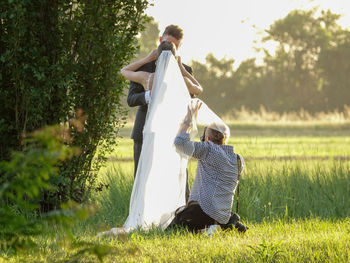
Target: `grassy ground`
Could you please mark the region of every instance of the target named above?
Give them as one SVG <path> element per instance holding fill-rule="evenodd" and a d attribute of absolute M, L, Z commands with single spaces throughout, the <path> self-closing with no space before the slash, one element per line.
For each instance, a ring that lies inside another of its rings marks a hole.
<path fill-rule="evenodd" d="M 349 219 L 345 220 L 322 220 L 315 218 L 305 220 L 275 221 L 250 224 L 251 229 L 243 236 L 235 232 L 219 232 L 209 238 L 206 234 L 196 235 L 184 232 L 170 233 L 165 234 L 158 231 L 153 231 L 149 233 L 136 233 L 125 239 L 104 240 L 94 241 L 107 247 L 109 252 L 104 259 L 105 262 L 349 262 L 350 258 L 350 223 Z M 58 248 L 56 240 L 51 239 L 43 241 L 43 247 L 40 253 L 33 253 L 22 256 L 13 257 L 9 262 L 98 262 L 97 257 L 84 255 L 77 257 L 71 256 L 79 250 L 73 249 L 67 244 Z M 91 236 L 81 235 L 79 241 L 90 242 L 94 240 Z"/>
<path fill-rule="evenodd" d="M 231 126 L 232 137 L 229 143 L 235 145 L 235 150 L 243 155 L 246 161 L 246 169 L 242 176 L 240 188 L 240 215 L 244 224 L 250 227 L 245 235 L 239 235 L 236 231 L 226 232 L 221 231 L 210 237 L 204 234 L 193 235 L 184 231 L 165 233 L 156 229 L 148 233 L 136 232 L 129 236 L 117 239 L 95 239 L 96 233 L 114 226 L 121 226 L 127 217 L 130 196 L 133 180 L 132 142 L 129 138 L 130 125 L 123 129 L 119 145 L 113 153 L 106 167 L 102 169 L 99 175 L 99 181 L 108 185 L 108 189 L 95 193 L 91 200 L 98 210 L 90 219 L 75 226 L 73 230 L 73 239 L 69 239 L 59 234 L 36 238 L 41 248 L 28 253 L 15 256 L 2 252 L 0 259 L 10 262 L 98 262 L 98 257 L 91 255 L 91 249 L 79 250 L 75 244 L 95 244 L 104 246 L 106 254 L 104 262 L 350 262 L 350 190 L 350 124 L 297 124 L 279 125 L 235 124 Z M 189 163 L 190 183 L 192 182 L 197 164 L 193 161 Z"/>

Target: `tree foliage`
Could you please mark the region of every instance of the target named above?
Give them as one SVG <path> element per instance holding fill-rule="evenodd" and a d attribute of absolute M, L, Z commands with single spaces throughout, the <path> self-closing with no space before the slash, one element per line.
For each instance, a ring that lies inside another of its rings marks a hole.
<path fill-rule="evenodd" d="M 26 140 L 28 144 L 25 151 L 17 152 L 13 152 L 11 160 L 0 162 L 0 168 L 3 173 L 0 179 L 0 249 L 6 250 L 11 249 L 15 251 L 35 245 L 32 238 L 43 233 L 46 223 L 51 220 L 60 219 L 66 220 L 64 214 L 58 213 L 50 215 L 44 213 L 40 219 L 33 216 L 38 206 L 33 202 L 39 195 L 41 190 L 46 189 L 50 189 L 53 187 L 48 183 L 50 176 L 57 176 L 57 165 L 64 160 L 78 154 L 77 148 L 70 148 L 65 145 L 62 140 L 61 131 L 60 127 L 48 127 L 48 128 L 36 131 L 30 138 Z"/>
<path fill-rule="evenodd" d="M 25 135 L 42 126 L 57 124 L 71 126 L 70 145 L 79 145 L 82 154 L 65 162 L 60 168 L 59 177 L 52 177 L 52 182 L 56 187 L 56 191 L 44 192 L 41 205 L 49 209 L 70 198 L 76 201 L 82 201 L 94 183 L 96 172 L 105 159 L 106 154 L 114 143 L 118 128 L 122 124 L 125 113 L 121 105 L 120 99 L 125 83 L 119 72 L 122 66 L 131 59 L 136 49 L 136 37 L 145 19 L 144 11 L 148 4 L 146 0 L 86 1 L 34 1 L 20 0 L 14 1 L 0 0 L 0 69 L 1 73 L 0 80 L 0 158 L 8 160 L 13 149 L 19 151 L 25 148 L 22 139 Z M 84 121 L 84 126 L 80 132 L 68 121 L 73 118 L 78 118 Z"/>
<path fill-rule="evenodd" d="M 319 62 L 320 55 L 331 46 L 332 41 L 337 41 L 336 36 L 343 30 L 335 23 L 340 16 L 323 11 L 319 17 L 315 17 L 315 10 L 306 11 L 296 10 L 288 14 L 284 19 L 278 20 L 267 30 L 268 35 L 264 40 L 273 40 L 279 42 L 275 57 L 266 59 L 266 66 L 272 70 L 268 70 L 274 80 L 273 86 L 275 94 L 281 93 L 284 97 L 283 104 L 286 110 L 293 110 L 303 108 L 313 111 L 319 111 L 325 109 L 324 104 L 326 95 L 324 91 L 324 79 L 320 76 L 321 69 Z M 272 106 L 278 109 L 278 105 L 273 105 L 271 101 Z"/>
<path fill-rule="evenodd" d="M 137 41 L 138 47 L 136 53 L 131 62 L 134 62 L 139 60 L 145 57 L 153 50 L 157 48 L 160 34 L 160 31 L 158 27 L 158 23 L 154 21 L 154 18 L 152 17 L 147 16 L 147 21 L 144 25 L 144 27 L 137 37 Z M 127 100 L 128 99 L 124 98 L 122 105 L 128 109 L 128 113 L 133 116 L 136 115 L 138 107 L 129 107 L 127 104 Z"/>
<path fill-rule="evenodd" d="M 203 86 L 204 90 L 202 97 L 216 112 L 225 113 L 244 106 L 257 111 L 262 104 L 266 109 L 280 112 L 304 109 L 311 112 L 333 110 L 338 109 L 342 110 L 344 105 L 349 104 L 350 93 L 348 76 L 350 56 L 350 32 L 340 27 L 337 22 L 340 16 L 327 11 L 321 11 L 320 15 L 316 16 L 316 9 L 312 10 L 295 10 L 289 13 L 285 18 L 275 21 L 266 32 L 267 34 L 262 41 L 273 41 L 278 43 L 275 53 L 271 54 L 268 50 L 263 50 L 265 54 L 262 65 L 257 65 L 254 58 L 243 61 L 237 69 L 233 69 L 233 59 L 215 59 L 212 55 L 208 55 L 204 64 L 194 61 L 192 63 L 195 76 Z"/>
<path fill-rule="evenodd" d="M 68 147 L 63 141 L 70 139 L 67 136 L 67 129 L 57 125 L 43 128 L 34 132 L 25 140 L 27 144 L 25 151 L 13 152 L 10 160 L 0 162 L 0 168 L 3 174 L 0 178 L 0 253 L 10 257 L 14 254 L 21 253 L 26 253 L 40 250 L 40 244 L 37 237 L 41 237 L 46 239 L 51 236 L 55 238 L 64 239 L 63 243 L 57 242 L 65 245 L 69 244 L 77 251 L 75 255 L 66 255 L 66 258 L 73 257 L 70 261 L 78 262 L 87 254 L 94 255 L 102 262 L 104 256 L 112 251 L 110 247 L 90 242 L 74 240 L 74 236 L 72 233 L 73 226 L 80 221 L 86 220 L 94 211 L 93 207 L 89 206 L 78 205 L 73 202 L 69 202 L 61 206 L 61 209 L 40 214 L 40 217 L 36 216 L 38 206 L 35 201 L 39 197 L 41 190 L 52 190 L 55 186 L 49 184 L 50 176 L 58 176 L 58 165 L 63 161 L 79 155 L 80 151 L 77 147 Z"/>
<path fill-rule="evenodd" d="M 137 54 L 134 59 L 135 61 L 145 57 L 153 50 L 157 48 L 160 34 L 160 31 L 158 27 L 158 23 L 154 21 L 154 17 L 148 17 L 148 20 L 140 34 L 138 40 L 139 49 Z"/>

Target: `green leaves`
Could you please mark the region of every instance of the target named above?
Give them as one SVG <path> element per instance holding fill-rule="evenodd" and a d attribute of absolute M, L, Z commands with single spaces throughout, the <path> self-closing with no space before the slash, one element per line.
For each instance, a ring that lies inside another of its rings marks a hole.
<path fill-rule="evenodd" d="M 302 109 L 312 113 L 324 111 L 343 110 L 349 103 L 350 94 L 348 72 L 350 72 L 349 64 L 350 56 L 350 33 L 348 29 L 342 29 L 338 23 L 339 15 L 325 10 L 293 10 L 284 18 L 274 21 L 261 40 L 275 45 L 277 49 L 273 51 L 262 48 L 255 49 L 265 55 L 260 61 L 255 58 L 247 59 L 240 64 L 238 68 L 234 69 L 234 59 L 224 59 L 219 60 L 209 53 L 204 64 L 193 60 L 192 65 L 194 75 L 203 86 L 203 93 L 201 97 L 217 112 L 221 114 L 233 115 L 239 109 L 243 107 L 256 111 L 262 106 L 270 111 L 285 112 L 298 111 Z"/>
<path fill-rule="evenodd" d="M 0 162 L 0 166 L 2 174 L 0 178 L 0 236 L 1 248 L 17 250 L 34 246 L 32 239 L 33 235 L 38 235 L 42 233 L 45 221 L 35 217 L 35 213 L 38 206 L 35 202 L 35 200 L 43 189 L 53 189 L 48 183 L 49 175 L 53 175 L 57 176 L 57 170 L 55 167 L 62 161 L 75 153 L 75 149 L 69 149 L 58 139 L 59 127 L 51 127 L 35 132 L 27 142 L 26 149 L 22 152 L 14 152 L 10 161 L 4 161 Z"/>
<path fill-rule="evenodd" d="M 126 64 L 136 51 L 136 37 L 146 19 L 144 12 L 149 3 L 145 0 L 90 1 L 86 2 L 73 1 L 20 1 L 2 1 L 0 12 L 1 19 L 0 34 L 0 64 L 1 68 L 0 113 L 0 160 L 9 160 L 13 150 L 21 151 L 25 148 L 21 141 L 24 135 L 47 125 L 59 124 L 71 128 L 68 136 L 70 140 L 64 143 L 71 146 L 78 146 L 81 150 L 81 154 L 67 159 L 59 168 L 60 177 L 53 177 L 50 172 L 45 175 L 50 177 L 49 182 L 56 187 L 41 192 L 40 201 L 44 210 L 49 210 L 70 199 L 80 202 L 86 199 L 89 192 L 94 186 L 96 172 L 104 162 L 104 157 L 114 142 L 118 129 L 124 122 L 125 111 L 121 106 L 121 95 L 126 85 L 121 80 L 119 72 L 122 66 Z M 70 120 L 75 118 L 78 110 L 85 116 L 83 122 L 84 128 L 79 131 Z M 103 144 L 104 148 L 95 159 L 97 147 Z"/>
<path fill-rule="evenodd" d="M 256 246 L 247 246 L 251 249 L 257 254 L 261 262 L 274 262 L 278 256 L 282 254 L 283 250 L 282 250 L 279 248 L 282 242 L 282 240 L 281 240 L 275 244 L 271 242 L 270 243 L 266 242 L 265 238 L 263 238 L 262 243 Z"/>

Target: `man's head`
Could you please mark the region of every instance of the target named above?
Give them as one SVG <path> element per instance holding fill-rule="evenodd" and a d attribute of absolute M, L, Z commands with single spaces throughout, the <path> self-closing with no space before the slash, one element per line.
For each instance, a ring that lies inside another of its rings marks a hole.
<path fill-rule="evenodd" d="M 159 39 L 161 43 L 164 41 L 166 41 L 174 43 L 177 49 L 179 48 L 181 41 L 183 37 L 183 31 L 179 26 L 175 25 L 170 25 L 166 27 L 162 35 Z"/>
<path fill-rule="evenodd" d="M 174 43 L 172 42 L 167 41 L 163 41 L 158 47 L 157 51 L 158 53 L 158 58 L 162 52 L 162 51 L 166 50 L 170 50 L 173 54 L 175 57 L 176 55 L 176 47 Z"/>
<path fill-rule="evenodd" d="M 225 134 L 224 134 L 214 129 L 209 128 L 211 127 L 206 127 L 204 135 L 204 140 L 206 141 L 210 141 L 216 144 L 220 145 L 224 145 L 226 139 Z"/>

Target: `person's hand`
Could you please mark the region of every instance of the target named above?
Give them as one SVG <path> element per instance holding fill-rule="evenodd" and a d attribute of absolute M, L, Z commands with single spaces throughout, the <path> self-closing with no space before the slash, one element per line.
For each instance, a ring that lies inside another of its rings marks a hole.
<path fill-rule="evenodd" d="M 147 58 L 149 61 L 153 61 L 157 59 L 158 57 L 158 53 L 157 49 L 152 50 L 147 56 Z"/>
<path fill-rule="evenodd" d="M 195 116 L 193 117 L 197 118 L 198 112 L 200 109 L 203 103 L 201 100 L 197 99 L 193 100 L 191 100 L 191 104 L 192 116 Z"/>
<path fill-rule="evenodd" d="M 198 112 L 202 105 L 202 101 L 201 101 L 197 99 L 195 100 L 191 100 L 191 102 L 189 106 L 188 107 L 187 115 L 185 116 L 184 123 L 189 124 L 193 123 L 192 122 L 193 117 L 197 117 Z"/>

